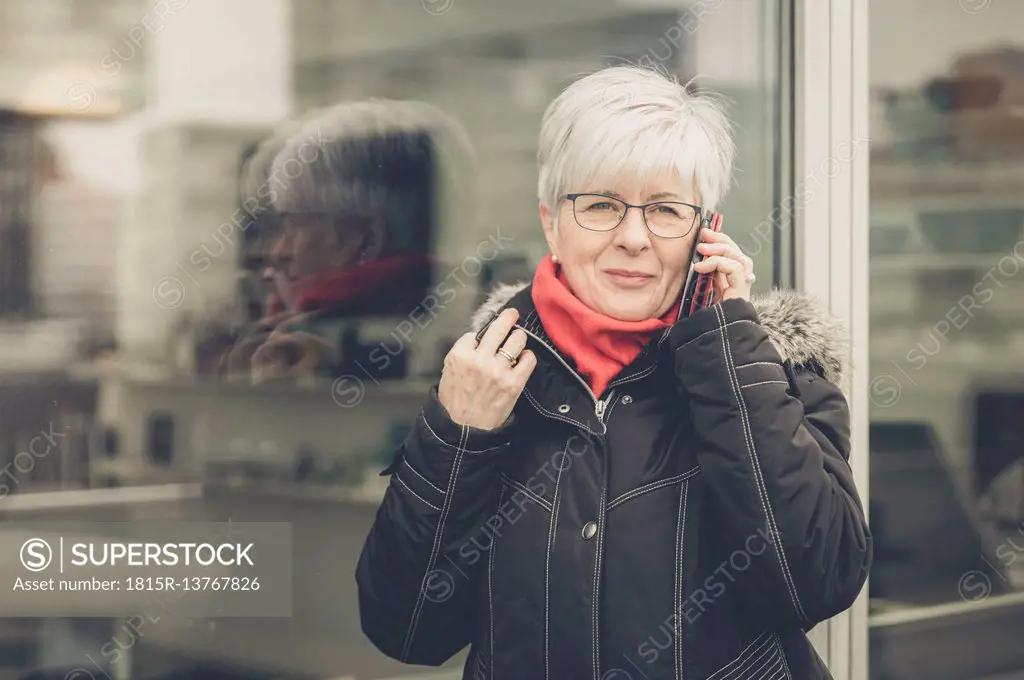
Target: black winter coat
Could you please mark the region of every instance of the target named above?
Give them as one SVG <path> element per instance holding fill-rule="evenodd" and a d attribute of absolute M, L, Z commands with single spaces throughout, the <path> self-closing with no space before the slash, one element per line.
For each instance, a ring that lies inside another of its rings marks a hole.
<path fill-rule="evenodd" d="M 662 334 L 596 398 L 548 339 L 525 286 L 500 289 L 474 317 L 474 328 L 484 327 L 506 304 L 517 308 L 539 362 L 509 422 L 496 432 L 455 425 L 432 391 L 418 420 L 387 471 L 392 479 L 356 569 L 364 634 L 386 655 L 410 664 L 439 665 L 470 644 L 464 678 L 486 680 L 711 680 L 831 678 L 804 631 L 851 606 L 865 582 L 872 556 L 871 540 L 850 467 L 849 411 L 840 387 L 842 362 L 837 329 L 800 294 L 779 291 L 752 303 L 735 299 L 704 309 Z"/>

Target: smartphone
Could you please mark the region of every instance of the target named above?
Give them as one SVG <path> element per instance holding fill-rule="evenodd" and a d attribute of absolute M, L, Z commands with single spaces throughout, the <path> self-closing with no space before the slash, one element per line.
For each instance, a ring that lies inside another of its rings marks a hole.
<path fill-rule="evenodd" d="M 693 265 L 703 261 L 704 257 L 696 248 L 702 241 L 703 229 L 708 228 L 716 232 L 721 231 L 723 219 L 721 213 L 709 212 L 703 214 L 700 223 L 700 230 L 695 238 L 691 255 L 691 265 L 687 277 L 680 309 L 679 319 L 687 318 L 696 312 L 711 305 L 713 301 L 714 288 L 713 283 L 713 274 L 704 274 L 694 271 Z"/>

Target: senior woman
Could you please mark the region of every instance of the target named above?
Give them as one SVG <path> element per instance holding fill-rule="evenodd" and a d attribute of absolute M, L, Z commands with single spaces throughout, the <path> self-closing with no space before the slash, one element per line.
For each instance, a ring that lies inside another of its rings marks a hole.
<path fill-rule="evenodd" d="M 363 630 L 383 653 L 409 664 L 439 665 L 470 644 L 464 678 L 557 680 L 829 678 L 804 631 L 851 606 L 864 584 L 871 559 L 871 541 L 849 464 L 849 412 L 841 389 L 840 338 L 829 320 L 798 294 L 779 292 L 751 301 L 752 263 L 728 235 L 706 231 L 698 271 L 714 275 L 716 303 L 681 319 L 679 299 L 703 216 L 720 204 L 730 179 L 733 151 L 729 122 L 715 103 L 660 74 L 626 66 L 596 72 L 570 85 L 549 107 L 543 119 L 539 147 L 540 218 L 550 250 L 530 283 L 496 291 L 446 358 L 442 376 L 389 470 L 392 481 L 363 550 L 357 572 Z"/>

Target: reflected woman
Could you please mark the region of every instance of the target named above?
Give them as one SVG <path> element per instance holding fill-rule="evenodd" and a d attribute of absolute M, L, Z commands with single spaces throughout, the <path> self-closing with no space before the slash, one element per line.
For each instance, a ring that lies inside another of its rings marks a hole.
<path fill-rule="evenodd" d="M 436 136 L 450 123 L 440 111 L 423 103 L 379 100 L 345 103 L 316 113 L 291 133 L 273 160 L 268 187 L 278 231 L 270 237 L 267 275 L 276 314 L 268 315 L 273 328 L 250 356 L 252 380 L 257 383 L 271 378 L 313 375 L 333 376 L 341 371 L 341 336 L 350 319 L 383 314 L 405 314 L 422 298 L 432 275 L 432 225 L 435 196 Z"/>
<path fill-rule="evenodd" d="M 730 123 L 715 102 L 656 72 L 616 66 L 572 84 L 548 107 L 538 143 L 540 220 L 550 251 L 529 283 L 496 291 L 448 355 L 439 381 L 388 471 L 392 479 L 361 556 L 357 574 L 363 630 L 382 652 L 409 664 L 439 665 L 470 645 L 464 678 L 611 679 L 830 678 L 804 631 L 851 606 L 866 580 L 873 548 L 850 466 L 849 410 L 842 392 L 841 334 L 810 300 L 790 291 L 752 298 L 753 262 L 728 235 L 702 229 L 703 216 L 719 207 L 730 182 L 734 152 Z M 715 303 L 688 316 L 681 314 L 680 297 L 697 237 L 704 260 L 694 268 L 714 279 Z"/>

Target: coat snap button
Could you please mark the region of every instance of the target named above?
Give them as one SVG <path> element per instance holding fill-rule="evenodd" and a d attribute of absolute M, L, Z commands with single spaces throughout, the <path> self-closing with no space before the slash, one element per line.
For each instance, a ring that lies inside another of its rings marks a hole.
<path fill-rule="evenodd" d="M 623 404 L 628 405 L 633 401 L 632 397 L 629 395 L 624 395 L 621 400 Z"/>
<path fill-rule="evenodd" d="M 563 404 L 558 407 L 558 411 L 563 414 L 568 413 L 570 410 L 570 406 L 567 404 Z"/>
<path fill-rule="evenodd" d="M 597 532 L 597 524 L 593 521 L 589 521 L 583 526 L 582 531 L 582 536 L 584 540 L 589 540 L 593 538 Z"/>

